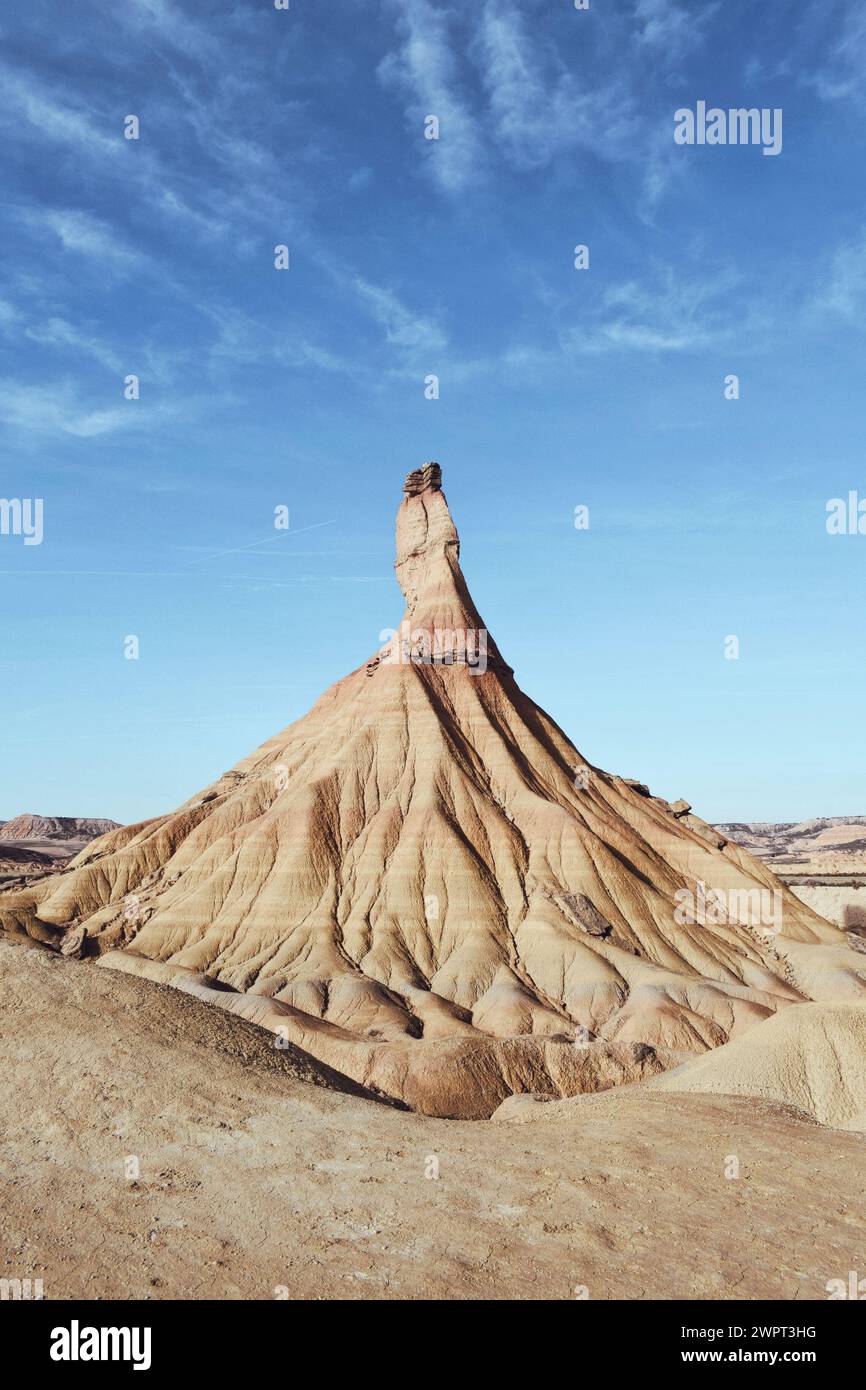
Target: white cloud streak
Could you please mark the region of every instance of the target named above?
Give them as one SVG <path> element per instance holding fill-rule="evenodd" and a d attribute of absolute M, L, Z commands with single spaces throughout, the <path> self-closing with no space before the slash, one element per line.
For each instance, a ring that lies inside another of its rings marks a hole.
<path fill-rule="evenodd" d="M 860 238 L 839 247 L 832 258 L 829 278 L 826 288 L 817 294 L 813 302 L 813 310 L 819 314 L 829 314 L 836 318 L 861 322 L 866 304 L 866 230 Z"/>
<path fill-rule="evenodd" d="M 706 27 L 715 15 L 719 7 L 718 3 L 688 9 L 674 0 L 637 0 L 635 15 L 638 45 L 653 51 L 670 62 L 678 61 L 690 49 L 699 45 L 704 39 Z"/>
<path fill-rule="evenodd" d="M 37 386 L 6 379 L 0 381 L 0 423 L 18 431 L 43 435 L 70 435 L 82 438 L 91 438 L 116 431 L 133 422 L 133 411 L 124 411 L 121 407 L 97 410 L 90 410 L 81 404 L 70 383 L 62 383 L 52 386 Z"/>
<path fill-rule="evenodd" d="M 622 156 L 634 124 L 629 95 L 619 78 L 591 84 L 566 67 L 556 51 L 531 34 L 526 18 L 513 3 L 485 0 L 474 50 L 489 103 L 488 120 L 497 144 L 509 162 L 518 169 L 533 169 L 547 164 L 559 154 L 584 147 L 595 153 Z"/>
<path fill-rule="evenodd" d="M 391 290 L 371 283 L 357 276 L 354 280 L 354 287 L 363 304 L 378 324 L 384 329 L 386 341 L 390 344 L 410 351 L 421 350 L 440 351 L 447 346 L 446 334 L 432 319 L 411 312 Z"/>
<path fill-rule="evenodd" d="M 418 141 L 419 159 L 425 157 L 433 179 L 448 192 L 458 192 L 479 176 L 482 160 L 479 138 L 467 99 L 462 92 L 449 28 L 453 18 L 452 12 L 427 0 L 389 0 L 390 7 L 397 10 L 400 47 L 385 56 L 379 67 L 379 76 L 385 85 L 404 94 L 407 99 L 407 120 Z M 435 115 L 440 123 L 440 139 L 424 140 L 424 120 L 429 115 Z"/>
<path fill-rule="evenodd" d="M 146 257 L 119 238 L 112 226 L 102 220 L 80 210 L 43 208 L 26 213 L 26 219 L 32 225 L 46 229 L 58 238 L 64 250 L 95 260 L 105 269 L 129 271 L 142 264 Z"/>

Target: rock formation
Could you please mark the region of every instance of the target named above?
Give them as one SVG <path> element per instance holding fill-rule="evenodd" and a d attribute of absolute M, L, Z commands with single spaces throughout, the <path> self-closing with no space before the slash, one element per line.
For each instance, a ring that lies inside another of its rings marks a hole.
<path fill-rule="evenodd" d="M 265 1025 L 351 1078 L 431 1114 L 488 1116 L 509 1093 L 526 1091 L 562 1096 L 643 1078 L 738 1036 L 781 1009 L 810 1000 L 863 998 L 866 960 L 832 927 L 786 890 L 767 867 L 693 814 L 685 801 L 669 804 L 638 783 L 589 765 L 550 717 L 520 690 L 470 597 L 459 563 L 459 541 L 435 463 L 409 474 L 398 513 L 396 573 L 407 604 L 401 625 L 376 655 L 325 692 L 313 709 L 169 815 L 113 831 L 85 848 L 62 875 L 0 896 L 0 926 L 121 969 L 168 981 Z"/>
<path fill-rule="evenodd" d="M 93 839 L 120 827 L 118 822 L 109 819 L 43 816 L 23 813 L 0 825 L 0 841 L 46 840 L 81 841 Z"/>
<path fill-rule="evenodd" d="M 0 822 L 0 878 L 23 884 L 27 878 L 61 870 L 90 841 L 120 826 L 113 820 L 64 817 L 48 817 L 24 813 L 6 822 Z"/>

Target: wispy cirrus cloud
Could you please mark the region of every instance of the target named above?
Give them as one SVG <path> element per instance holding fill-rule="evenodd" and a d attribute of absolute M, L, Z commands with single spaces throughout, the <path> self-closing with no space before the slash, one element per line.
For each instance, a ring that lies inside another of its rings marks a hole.
<path fill-rule="evenodd" d="M 474 52 L 488 100 L 488 120 L 496 143 L 508 161 L 518 169 L 540 168 L 560 153 L 585 147 L 598 154 L 622 152 L 635 123 L 626 86 L 617 77 L 589 83 L 565 64 L 552 42 L 546 41 L 537 26 L 533 30 L 523 12 L 508 0 L 487 0 L 481 12 Z"/>
<path fill-rule="evenodd" d="M 815 88 L 821 98 L 828 101 L 847 100 L 851 99 L 862 102 L 866 93 L 866 12 L 859 0 L 848 3 L 843 0 L 841 6 L 837 6 L 834 27 L 835 36 L 814 70 L 806 69 L 802 79 Z"/>
<path fill-rule="evenodd" d="M 212 27 L 197 24 L 176 5 L 167 0 L 127 0 L 124 19 L 127 24 L 146 35 L 150 34 L 188 56 L 195 57 L 219 52 L 219 43 Z"/>
<path fill-rule="evenodd" d="M 89 213 L 73 208 L 40 208 L 26 211 L 25 217 L 31 226 L 44 229 L 56 236 L 64 250 L 95 260 L 106 270 L 130 272 L 144 263 L 146 258 L 143 253 L 130 245 L 125 237 L 120 237 L 110 223 Z"/>
<path fill-rule="evenodd" d="M 25 336 L 35 343 L 62 351 L 67 350 L 90 357 L 101 365 L 114 372 L 120 373 L 123 365 L 117 351 L 97 336 L 89 335 L 60 317 L 51 317 L 43 324 L 34 324 L 25 329 Z"/>
<path fill-rule="evenodd" d="M 123 431 L 146 433 L 194 418 L 206 407 L 202 399 L 191 395 L 171 398 L 158 403 L 149 403 L 145 401 L 125 402 L 117 390 L 118 405 L 92 404 L 81 385 L 67 378 L 46 385 L 29 383 L 7 377 L 0 379 L 0 423 L 16 433 L 23 441 L 49 436 L 60 438 L 96 439 Z"/>
<path fill-rule="evenodd" d="M 742 308 L 735 294 L 743 285 L 742 275 L 732 267 L 709 275 L 683 272 L 682 268 L 662 264 L 655 266 L 644 281 L 630 280 L 612 286 L 604 292 L 596 311 L 587 325 L 567 330 L 563 337 L 563 345 L 570 351 L 593 353 L 618 350 L 624 351 L 673 352 L 693 351 L 720 344 L 744 329 Z"/>
<path fill-rule="evenodd" d="M 383 328 L 387 343 L 412 351 L 418 349 L 443 350 L 447 343 L 447 336 L 439 325 L 430 318 L 411 311 L 392 290 L 369 282 L 361 277 L 355 277 L 353 284 L 358 297 L 377 323 Z"/>
<path fill-rule="evenodd" d="M 82 402 L 76 389 L 69 381 L 47 386 L 39 386 L 8 379 L 0 379 L 0 423 L 26 434 L 49 435 L 71 435 L 80 438 L 91 438 L 114 432 L 133 423 L 133 414 L 120 408 L 89 409 Z"/>
<path fill-rule="evenodd" d="M 457 192 L 479 176 L 483 165 L 482 152 L 469 98 L 461 81 L 451 30 L 455 12 L 426 0 L 387 0 L 388 6 L 397 15 L 399 46 L 382 59 L 377 72 L 384 84 L 407 97 L 406 115 L 423 148 L 432 177 L 446 191 Z M 440 140 L 423 141 L 423 122 L 428 115 L 435 115 L 440 123 Z"/>
<path fill-rule="evenodd" d="M 91 172 L 91 180 L 105 181 L 152 208 L 157 226 L 164 221 L 185 223 L 208 240 L 230 238 L 239 249 L 247 243 L 250 227 L 270 217 L 276 222 L 284 208 L 284 199 L 275 190 L 285 184 L 285 173 L 263 140 L 238 130 L 255 95 L 255 74 L 227 76 L 217 48 L 192 46 L 197 63 L 210 51 L 214 79 L 194 82 L 170 69 L 177 90 L 173 98 L 144 113 L 141 140 L 129 141 L 123 138 L 123 120 L 130 97 L 121 92 L 115 104 L 103 90 L 98 100 L 90 101 L 80 90 L 68 91 L 63 82 L 51 84 L 35 73 L 0 63 L 0 121 L 17 137 L 42 152 L 65 144 Z M 200 153 L 193 163 L 178 156 L 172 138 L 184 131 L 184 148 L 192 141 Z M 137 34 L 134 14 L 123 11 L 123 31 Z M 246 192 L 237 191 L 242 180 Z"/>
<path fill-rule="evenodd" d="M 826 286 L 815 295 L 812 304 L 812 313 L 861 323 L 866 305 L 866 228 L 859 238 L 849 241 L 837 248 L 831 259 Z"/>
<path fill-rule="evenodd" d="M 71 362 L 79 371 L 82 360 L 88 359 L 120 378 L 131 371 L 146 377 L 150 384 L 170 385 L 188 354 L 176 345 L 149 336 L 145 333 L 111 331 L 90 317 L 74 322 L 64 315 L 48 313 L 46 307 L 49 297 L 44 284 L 30 284 L 25 292 L 22 288 L 15 303 L 8 299 L 0 300 L 0 333 L 3 339 L 20 349 L 31 343 Z"/>
<path fill-rule="evenodd" d="M 342 373 L 350 376 L 361 375 L 364 363 L 312 341 L 305 333 L 288 331 L 285 325 L 279 328 L 267 324 L 234 307 L 212 303 L 198 306 L 202 313 L 215 329 L 215 336 L 206 344 L 205 352 L 210 369 L 216 371 L 233 368 L 240 364 L 276 363 L 281 366 L 296 368 L 313 367 L 327 373 Z"/>
<path fill-rule="evenodd" d="M 711 349 L 739 339 L 744 332 L 752 342 L 763 342 L 773 329 L 770 304 L 752 292 L 746 295 L 748 303 L 744 310 L 740 293 L 748 289 L 747 282 L 733 266 L 709 276 L 661 262 L 652 267 L 645 281 L 627 280 L 615 283 L 582 302 L 580 323 L 576 325 L 570 300 L 551 297 L 543 286 L 538 287 L 553 321 L 548 332 L 509 343 L 493 356 L 448 362 L 449 380 L 465 382 L 491 374 L 508 376 L 542 385 L 561 372 L 572 373 L 579 359 L 608 353 L 633 356 L 688 353 Z"/>
<path fill-rule="evenodd" d="M 442 190 L 453 195 L 484 187 L 502 167 L 520 173 L 541 169 L 563 156 L 579 153 L 623 166 L 640 167 L 646 207 L 655 207 L 668 187 L 670 170 L 647 105 L 645 85 L 646 59 L 671 65 L 703 42 L 720 5 L 711 3 L 696 15 L 675 0 L 638 0 L 634 11 L 619 12 L 602 29 L 586 27 L 586 46 L 575 47 L 576 28 L 568 32 L 569 45 L 564 48 L 562 23 L 582 24 L 582 16 L 554 19 L 543 5 L 512 0 L 482 0 L 471 8 L 422 0 L 385 0 L 385 12 L 396 16 L 398 44 L 381 62 L 378 73 L 387 87 L 406 99 L 405 115 L 417 137 L 424 168 Z M 422 125 L 426 114 L 440 119 L 440 140 L 424 142 Z"/>
<path fill-rule="evenodd" d="M 638 45 L 650 50 L 672 63 L 678 61 L 689 50 L 703 41 L 707 27 L 719 8 L 718 3 L 704 5 L 699 9 L 693 6 L 688 9 L 676 0 L 637 0 L 635 19 L 637 25 L 636 40 Z"/>
<path fill-rule="evenodd" d="M 104 125 L 94 118 L 94 114 L 80 104 L 66 101 L 54 91 L 24 72 L 17 72 L 5 63 L 0 68 L 0 112 L 8 118 L 19 121 L 23 119 L 35 134 L 54 143 L 66 144 L 86 152 L 89 157 L 116 157 L 123 151 L 120 142 L 108 134 Z"/>

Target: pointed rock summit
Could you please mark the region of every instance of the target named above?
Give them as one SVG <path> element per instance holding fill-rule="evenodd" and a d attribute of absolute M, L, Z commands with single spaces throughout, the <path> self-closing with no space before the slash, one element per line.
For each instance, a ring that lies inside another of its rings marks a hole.
<path fill-rule="evenodd" d="M 472 601 L 460 567 L 459 541 L 435 462 L 408 475 L 397 517 L 396 574 L 407 605 L 400 626 L 375 656 L 325 692 L 309 712 L 170 815 L 113 831 L 87 846 L 61 875 L 0 896 L 0 926 L 113 967 L 171 983 L 245 1015 L 353 1079 L 432 1115 L 486 1117 L 512 1092 L 571 1095 L 642 1079 L 747 1032 L 778 1011 L 811 1000 L 865 997 L 864 956 L 837 930 L 796 899 L 761 863 L 692 814 L 687 801 L 670 805 L 633 779 L 617 777 L 587 763 L 551 718 L 520 690 Z"/>
<path fill-rule="evenodd" d="M 397 516 L 395 573 L 407 604 L 399 634 L 399 660 L 410 658 L 419 661 L 456 661 L 471 665 L 477 672 L 493 666 L 504 667 L 470 595 L 459 564 L 460 541 L 442 489 L 441 468 L 433 461 L 407 476 L 404 485 L 404 499 Z M 397 660 L 394 648 L 388 648 L 384 656 Z"/>

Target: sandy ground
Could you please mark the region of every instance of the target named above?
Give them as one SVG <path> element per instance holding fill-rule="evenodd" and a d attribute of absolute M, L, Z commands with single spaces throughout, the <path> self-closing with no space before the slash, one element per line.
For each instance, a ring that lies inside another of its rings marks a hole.
<path fill-rule="evenodd" d="M 820 1127 L 777 1105 L 746 1099 L 623 1090 L 569 1102 L 566 1114 L 544 1123 L 432 1121 L 328 1087 L 340 1083 L 316 1063 L 280 1053 L 257 1027 L 164 987 L 17 945 L 0 943 L 4 1203 L 0 1277 L 43 1278 L 46 1299 L 102 1298 L 571 1299 L 584 1286 L 591 1298 L 822 1299 L 827 1280 L 866 1268 L 866 1139 Z M 140 1164 L 137 1181 L 124 1174 L 130 1155 Z M 739 1178 L 724 1177 L 732 1155 L 739 1159 Z"/>

